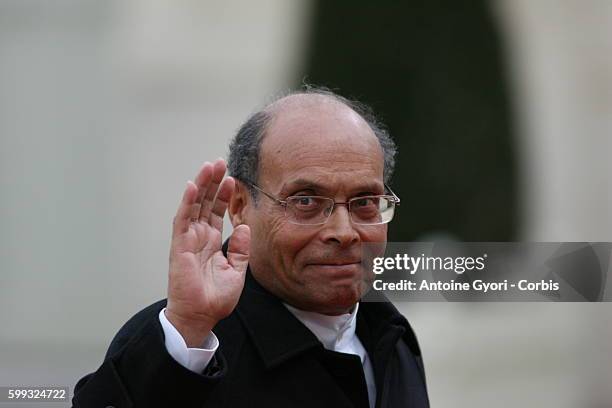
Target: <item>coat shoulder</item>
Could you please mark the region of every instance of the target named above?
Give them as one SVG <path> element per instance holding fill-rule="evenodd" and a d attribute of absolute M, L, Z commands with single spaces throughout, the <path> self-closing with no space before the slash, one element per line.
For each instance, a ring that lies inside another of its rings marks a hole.
<path fill-rule="evenodd" d="M 159 313 L 167 305 L 167 299 L 163 299 L 152 304 L 141 310 L 134 315 L 122 326 L 114 337 L 107 351 L 105 358 L 106 359 L 116 354 L 139 332 L 141 328 L 153 319 L 156 319 Z"/>

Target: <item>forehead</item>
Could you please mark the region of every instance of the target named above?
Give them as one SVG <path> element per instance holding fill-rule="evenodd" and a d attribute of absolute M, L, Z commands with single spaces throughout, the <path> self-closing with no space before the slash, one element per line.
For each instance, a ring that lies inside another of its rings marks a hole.
<path fill-rule="evenodd" d="M 384 166 L 382 148 L 370 127 L 361 116 L 345 105 L 329 98 L 318 95 L 310 95 L 306 98 L 287 101 L 282 105 L 273 108 L 273 118 L 267 128 L 260 150 L 260 182 L 278 192 L 283 186 L 296 180 L 312 182 L 332 190 L 342 186 L 347 188 L 375 184 L 382 187 Z"/>

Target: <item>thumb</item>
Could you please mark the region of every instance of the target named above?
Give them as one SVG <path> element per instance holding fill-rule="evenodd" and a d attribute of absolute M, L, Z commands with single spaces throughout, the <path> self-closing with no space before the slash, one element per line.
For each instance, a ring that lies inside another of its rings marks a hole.
<path fill-rule="evenodd" d="M 246 271 L 248 263 L 250 243 L 250 229 L 247 225 L 241 224 L 236 227 L 230 237 L 228 247 L 227 258 L 230 265 L 236 270 L 242 273 Z"/>

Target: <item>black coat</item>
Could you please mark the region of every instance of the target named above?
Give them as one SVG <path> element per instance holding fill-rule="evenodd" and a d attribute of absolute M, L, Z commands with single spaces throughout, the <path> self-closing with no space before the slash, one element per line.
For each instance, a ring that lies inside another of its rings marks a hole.
<path fill-rule="evenodd" d="M 314 334 L 290 313 L 278 298 L 268 292 L 247 272 L 245 287 L 235 311 L 215 327 L 214 331 L 221 344 L 212 360 L 202 374 L 193 373 L 176 362 L 166 351 L 163 331 L 157 315 L 167 302 L 162 300 L 139 312 L 122 327 L 111 343 L 104 362 L 97 371 L 81 379 L 75 387 L 74 407 L 213 407 L 302 407 L 317 408 L 368 407 L 367 388 L 359 356 L 325 350 Z M 377 407 L 429 407 L 422 359 L 416 338 L 406 319 L 389 303 L 362 302 L 358 310 L 356 331 L 372 362 L 377 390 Z"/>

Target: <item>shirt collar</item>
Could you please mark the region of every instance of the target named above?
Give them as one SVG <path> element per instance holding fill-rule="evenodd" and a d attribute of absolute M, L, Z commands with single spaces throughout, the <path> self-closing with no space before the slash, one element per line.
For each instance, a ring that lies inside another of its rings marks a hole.
<path fill-rule="evenodd" d="M 333 316 L 298 309 L 288 304 L 284 303 L 285 307 L 312 332 L 316 336 L 326 349 L 331 350 L 338 350 L 345 349 L 355 336 L 358 309 L 360 304 L 358 302 L 350 313 Z"/>

